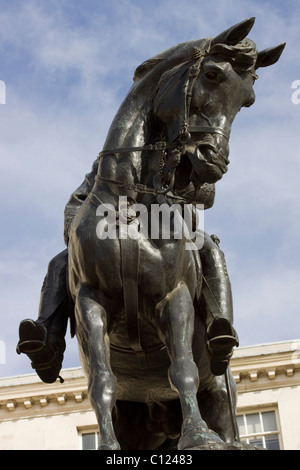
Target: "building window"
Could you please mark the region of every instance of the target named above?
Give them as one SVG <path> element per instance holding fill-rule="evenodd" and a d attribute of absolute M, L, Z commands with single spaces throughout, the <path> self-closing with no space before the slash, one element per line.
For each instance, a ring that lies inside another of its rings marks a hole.
<path fill-rule="evenodd" d="M 84 450 L 95 450 L 98 448 L 99 444 L 99 433 L 97 432 L 82 432 L 80 435 L 81 445 L 81 449 Z"/>
<path fill-rule="evenodd" d="M 265 448 L 269 450 L 280 450 L 279 431 L 275 411 L 267 411 L 263 412 L 244 414 L 236 417 L 238 424 L 241 441 L 245 441 L 249 444 Z"/>

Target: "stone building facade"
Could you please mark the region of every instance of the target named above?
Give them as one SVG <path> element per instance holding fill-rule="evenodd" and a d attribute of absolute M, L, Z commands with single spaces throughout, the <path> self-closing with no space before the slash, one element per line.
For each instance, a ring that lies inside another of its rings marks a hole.
<path fill-rule="evenodd" d="M 13 377 L 0 379 L 0 450 L 69 450 L 92 449 L 97 447 L 97 427 L 94 413 L 91 408 L 87 394 L 87 383 L 80 368 L 63 370 L 64 383 L 46 384 L 41 382 L 36 374 Z M 241 439 L 275 450 L 300 450 L 300 340 L 237 348 L 231 361 L 231 369 L 236 382 L 238 394 L 237 414 Z"/>

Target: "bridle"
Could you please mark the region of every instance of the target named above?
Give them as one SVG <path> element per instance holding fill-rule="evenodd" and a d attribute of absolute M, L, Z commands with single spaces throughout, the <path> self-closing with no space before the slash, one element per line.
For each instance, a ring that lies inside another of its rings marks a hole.
<path fill-rule="evenodd" d="M 210 44 L 209 40 L 207 46 L 201 49 L 197 47 L 193 48 L 192 55 L 193 63 L 187 68 L 187 78 L 183 87 L 182 97 L 183 101 L 182 106 L 183 111 L 182 116 L 182 120 L 179 127 L 179 135 L 172 143 L 168 144 L 164 141 L 160 141 L 153 144 L 148 144 L 138 147 L 124 147 L 112 149 L 108 149 L 101 151 L 98 155 L 98 161 L 104 157 L 110 155 L 123 154 L 127 154 L 131 152 L 146 151 L 162 151 L 171 150 L 179 152 L 181 156 L 185 154 L 186 150 L 186 146 L 191 140 L 191 134 L 216 134 L 220 135 L 229 141 L 230 133 L 221 127 L 207 126 L 189 126 L 188 119 L 193 89 L 200 72 L 202 60 L 209 54 Z M 165 188 L 157 189 L 138 183 L 126 183 L 97 175 L 96 177 L 97 181 L 116 185 L 139 193 L 151 194 L 154 196 L 163 195 L 170 191 L 172 184 Z"/>
<path fill-rule="evenodd" d="M 207 43 L 203 48 L 194 47 L 191 54 L 191 58 L 195 61 L 188 68 L 186 81 L 183 87 L 183 118 L 181 124 L 180 123 L 179 139 L 181 143 L 186 144 L 190 141 L 192 132 L 198 134 L 203 133 L 218 134 L 223 136 L 228 142 L 230 134 L 221 127 L 207 126 L 190 126 L 188 121 L 193 90 L 196 81 L 200 73 L 202 61 L 210 52 L 211 41 L 209 39 Z"/>

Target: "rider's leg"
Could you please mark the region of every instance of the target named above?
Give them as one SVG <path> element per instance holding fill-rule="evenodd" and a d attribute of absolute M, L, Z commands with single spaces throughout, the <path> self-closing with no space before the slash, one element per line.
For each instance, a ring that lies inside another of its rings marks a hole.
<path fill-rule="evenodd" d="M 67 290 L 66 278 L 68 254 L 67 249 L 51 260 L 48 267 L 48 272 L 42 288 L 38 319 L 36 321 L 29 319 L 24 320 L 20 323 L 19 332 L 20 339 L 16 349 L 18 353 L 26 353 L 32 362 L 32 366 L 44 382 L 50 383 L 54 382 L 57 378 L 62 365 L 63 355 L 65 348 L 65 342 L 64 338 L 66 331 L 70 307 L 70 301 Z"/>
<path fill-rule="evenodd" d="M 218 245 L 218 239 L 214 236 L 210 237 L 205 233 L 205 238 L 204 245 L 200 252 L 203 275 L 203 293 L 207 315 L 207 320 L 208 348 L 211 358 L 211 366 L 212 372 L 216 375 L 221 375 L 225 373 L 234 346 L 238 346 L 238 338 L 233 326 L 233 311 L 231 286 L 227 270 L 224 254 Z"/>

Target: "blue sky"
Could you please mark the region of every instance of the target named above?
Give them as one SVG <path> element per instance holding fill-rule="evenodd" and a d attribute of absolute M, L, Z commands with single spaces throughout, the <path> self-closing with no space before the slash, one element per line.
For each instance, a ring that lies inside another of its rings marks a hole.
<path fill-rule="evenodd" d="M 231 134 L 229 171 L 218 185 L 215 206 L 205 213 L 205 230 L 219 235 L 225 254 L 233 288 L 235 323 L 242 346 L 300 338 L 299 267 L 300 263 L 298 246 L 300 178 L 299 132 L 300 106 L 292 103 L 292 82 L 300 79 L 300 5 L 298 1 L 263 1 L 225 0 L 210 2 L 194 0 L 185 3 L 180 0 L 143 1 L 123 0 L 47 0 L 0 0 L 0 79 L 6 84 L 6 104 L 0 104 L 0 187 L 1 195 L 0 218 L 0 340 L 6 349 L 6 364 L 0 364 L 0 377 L 31 372 L 27 357 L 15 355 L 19 322 L 26 317 L 36 318 L 41 285 L 50 259 L 64 248 L 63 235 L 63 211 L 70 194 L 80 183 L 103 145 L 110 124 L 122 100 L 131 86 L 134 69 L 144 60 L 182 41 L 215 36 L 232 25 L 254 15 L 257 20 L 249 36 L 261 50 L 287 41 L 287 46 L 279 62 L 274 66 L 259 70 L 259 79 L 255 85 L 257 99 L 253 107 L 241 111 L 235 120 Z M 79 366 L 76 341 L 69 339 L 64 367 Z"/>

